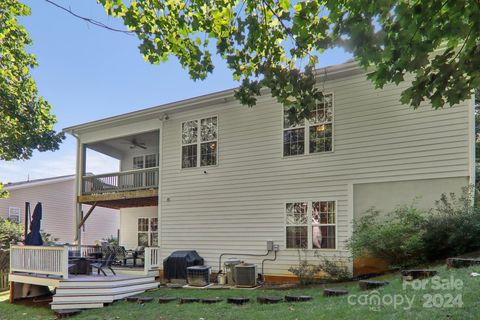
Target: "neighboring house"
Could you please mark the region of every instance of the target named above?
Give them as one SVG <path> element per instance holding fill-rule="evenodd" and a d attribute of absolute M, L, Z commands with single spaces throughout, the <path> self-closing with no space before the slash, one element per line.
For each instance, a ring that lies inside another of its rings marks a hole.
<path fill-rule="evenodd" d="M 399 103 L 400 94 L 408 85 L 407 81 L 399 86 L 390 85 L 376 91 L 364 72 L 353 61 L 318 71 L 318 85 L 326 96 L 310 119 L 293 124 L 284 117 L 283 109 L 268 92 L 264 93 L 253 108 L 242 106 L 233 96 L 233 89 L 70 127 L 63 130 L 78 138 L 77 173 L 79 203 L 120 209 L 120 243 L 129 248 L 143 245 L 160 246 L 162 260 L 175 250 L 195 249 L 216 272 L 220 254 L 228 253 L 260 266 L 264 257 L 243 256 L 242 254 L 264 254 L 269 240 L 280 246 L 276 261 L 265 262 L 265 275 L 289 276 L 288 267 L 298 264 L 299 250 L 304 250 L 311 259 L 315 253 L 330 259 L 340 259 L 352 267 L 345 241 L 351 236 L 353 220 L 372 206 L 385 211 L 416 200 L 417 206 L 430 209 L 443 192 L 460 192 L 461 188 L 474 181 L 474 116 L 473 101 L 468 100 L 455 107 L 435 110 L 428 104 L 415 110 Z M 120 159 L 122 171 L 108 175 L 85 175 L 86 148 Z"/>
<path fill-rule="evenodd" d="M 25 220 L 25 202 L 30 202 L 31 211 L 32 215 L 37 202 L 42 202 L 43 215 L 41 223 L 41 229 L 53 236 L 51 237 L 58 238 L 58 243 L 73 243 L 75 236 L 75 224 L 74 213 L 76 209 L 75 184 L 75 175 L 64 176 L 5 184 L 5 190 L 9 191 L 9 197 L 6 199 L 0 199 L 0 217 L 9 219 L 24 224 Z M 85 231 L 82 231 L 82 236 L 85 242 L 92 244 L 96 241 L 100 241 L 105 238 L 112 236 L 116 237 L 119 227 L 119 211 L 105 208 L 99 208 L 89 219 L 85 225 Z M 86 205 L 82 208 L 86 213 L 90 206 Z"/>

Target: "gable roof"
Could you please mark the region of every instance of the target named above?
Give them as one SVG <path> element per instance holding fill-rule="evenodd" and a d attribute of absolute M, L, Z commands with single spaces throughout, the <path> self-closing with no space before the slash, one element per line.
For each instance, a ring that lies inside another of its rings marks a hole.
<path fill-rule="evenodd" d="M 12 183 L 8 183 L 4 185 L 4 189 L 8 191 L 11 190 L 26 188 L 36 186 L 57 183 L 76 179 L 75 178 L 75 175 L 63 175 L 65 176 L 60 176 L 47 178 L 16 182 Z"/>

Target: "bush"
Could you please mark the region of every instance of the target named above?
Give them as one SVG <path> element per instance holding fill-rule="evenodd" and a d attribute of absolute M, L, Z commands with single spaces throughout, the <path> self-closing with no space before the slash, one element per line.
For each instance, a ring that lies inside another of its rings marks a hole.
<path fill-rule="evenodd" d="M 50 234 L 43 230 L 40 231 L 43 242 L 44 245 L 51 244 L 56 244 L 59 240 L 59 238 L 54 237 Z"/>
<path fill-rule="evenodd" d="M 436 202 L 436 210 L 428 216 L 425 222 L 423 240 L 425 244 L 425 255 L 427 259 L 431 261 L 452 256 L 456 256 L 476 250 L 480 249 L 480 208 L 472 205 L 474 190 L 471 188 L 464 188 L 462 195 L 458 198 L 453 194 L 448 195 L 442 194 L 440 200 Z"/>
<path fill-rule="evenodd" d="M 425 214 L 412 206 L 404 206 L 396 209 L 381 219 L 379 212 L 372 209 L 370 210 L 358 220 L 354 222 L 354 227 L 351 239 L 349 240 L 348 245 L 354 257 L 371 256 L 385 260 L 393 267 L 406 267 L 418 264 L 424 261 L 424 252 L 425 248 L 423 240 L 425 219 Z"/>
<path fill-rule="evenodd" d="M 288 268 L 288 270 L 298 277 L 301 285 L 306 285 L 316 283 L 318 278 L 318 274 L 322 272 L 330 279 L 337 280 L 344 280 L 349 279 L 351 275 L 346 266 L 339 261 L 329 260 L 328 258 L 324 257 L 316 250 L 313 256 L 318 259 L 317 263 L 310 263 L 307 258 L 307 251 L 304 251 L 304 258 L 303 258 L 300 250 L 298 251 L 299 257 L 299 262 L 298 266 Z"/>
<path fill-rule="evenodd" d="M 430 262 L 471 252 L 480 249 L 480 207 L 478 199 L 474 199 L 475 190 L 472 186 L 463 189 L 461 196 L 459 197 L 452 193 L 448 195 L 442 194 L 440 198 L 436 203 L 436 209 L 428 212 L 423 212 L 411 206 L 402 207 L 395 210 L 382 220 L 378 211 L 371 210 L 354 223 L 354 229 L 348 245 L 353 257 L 370 256 L 380 258 L 390 263 L 391 267 L 408 267 L 424 262 Z"/>
<path fill-rule="evenodd" d="M 107 237 L 102 239 L 101 243 L 106 243 L 108 245 L 118 246 L 119 245 L 118 238 L 113 236 L 114 235 L 111 235 Z"/>
<path fill-rule="evenodd" d="M 0 218 L 0 247 L 9 248 L 10 244 L 20 242 L 23 238 L 23 234 L 24 230 L 23 225 L 20 224 L 7 219 Z"/>
<path fill-rule="evenodd" d="M 302 258 L 301 252 L 299 249 L 298 253 L 299 257 L 299 262 L 298 266 L 292 266 L 287 270 L 292 273 L 298 277 L 301 285 L 306 285 L 314 283 L 317 275 L 321 270 L 320 265 L 312 264 L 308 262 L 307 257 L 307 251 L 304 252 L 306 258 Z"/>

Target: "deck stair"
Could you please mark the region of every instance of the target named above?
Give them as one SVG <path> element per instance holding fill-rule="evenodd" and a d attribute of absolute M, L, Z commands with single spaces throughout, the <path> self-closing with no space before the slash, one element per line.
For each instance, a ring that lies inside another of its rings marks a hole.
<path fill-rule="evenodd" d="M 106 304 L 134 295 L 139 294 L 147 290 L 157 288 L 159 284 L 154 277 L 146 276 L 138 276 L 134 277 L 125 275 L 109 276 L 105 277 L 88 275 L 90 276 L 84 276 L 72 277 L 65 281 L 61 281 L 56 289 L 51 306 L 52 310 L 88 309 L 95 308 L 101 308 Z"/>

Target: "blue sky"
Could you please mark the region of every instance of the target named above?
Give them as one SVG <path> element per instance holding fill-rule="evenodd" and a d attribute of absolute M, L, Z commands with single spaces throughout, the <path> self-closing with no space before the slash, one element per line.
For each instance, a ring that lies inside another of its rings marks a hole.
<path fill-rule="evenodd" d="M 41 95 L 53 105 L 52 113 L 56 115 L 58 122 L 55 129 L 60 130 L 65 127 L 141 109 L 234 87 L 239 85 L 232 80 L 231 74 L 221 59 L 215 58 L 215 71 L 204 81 L 193 81 L 174 59 L 159 65 L 152 65 L 145 61 L 137 49 L 138 41 L 135 37 L 102 29 L 78 19 L 41 0 L 23 0 L 32 10 L 31 16 L 20 19 L 33 39 L 33 44 L 28 50 L 36 55 L 39 65 L 32 73 Z M 56 152 L 35 152 L 31 160 L 23 161 L 0 162 L 0 182 L 10 182 L 49 177 L 74 173 L 75 165 L 75 140 L 69 135 Z M 102 7 L 93 0 L 55 0 L 60 4 L 83 16 L 93 18 L 113 27 L 124 29 L 121 21 L 106 16 Z M 337 49 L 326 53 L 321 57 L 319 66 L 338 64 L 351 57 L 341 50 Z M 87 170 L 96 173 L 114 170 L 113 164 L 106 164 L 103 158 L 97 155 L 90 155 Z"/>

